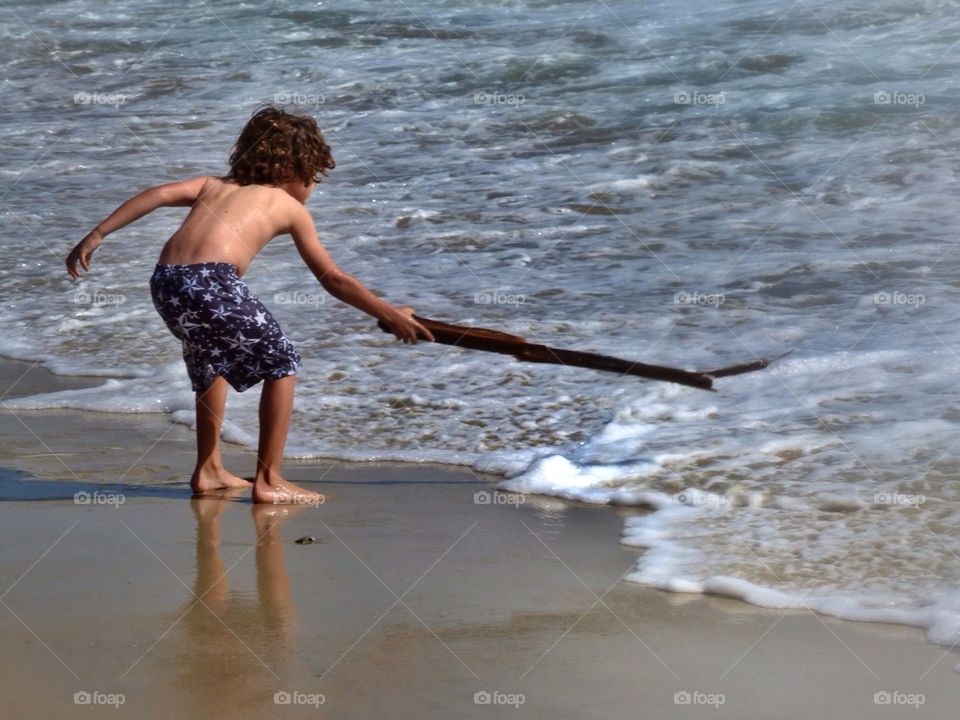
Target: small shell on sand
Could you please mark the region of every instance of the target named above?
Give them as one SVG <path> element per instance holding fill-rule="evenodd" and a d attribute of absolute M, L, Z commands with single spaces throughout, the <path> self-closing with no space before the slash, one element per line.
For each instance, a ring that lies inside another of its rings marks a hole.
<path fill-rule="evenodd" d="M 313 544 L 317 542 L 317 539 L 313 536 L 304 536 L 295 540 L 296 544 Z"/>

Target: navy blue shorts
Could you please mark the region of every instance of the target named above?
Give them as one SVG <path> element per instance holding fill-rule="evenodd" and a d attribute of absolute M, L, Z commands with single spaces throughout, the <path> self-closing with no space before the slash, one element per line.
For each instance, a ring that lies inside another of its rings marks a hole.
<path fill-rule="evenodd" d="M 242 392 L 263 380 L 279 378 L 295 374 L 301 369 L 301 357 L 268 310 L 250 291 L 232 264 L 219 261 L 186 265 L 157 265 L 150 282 L 151 293 L 155 307 L 174 336 L 181 340 L 184 359 L 193 388 L 197 392 L 206 391 L 217 376 L 224 377 L 235 390 Z"/>

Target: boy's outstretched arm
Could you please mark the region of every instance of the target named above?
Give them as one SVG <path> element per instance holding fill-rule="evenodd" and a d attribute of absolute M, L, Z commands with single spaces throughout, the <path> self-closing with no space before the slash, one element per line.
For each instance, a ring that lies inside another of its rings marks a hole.
<path fill-rule="evenodd" d="M 396 336 L 404 342 L 415 343 L 418 337 L 432 341 L 433 337 L 429 330 L 411 317 L 414 310 L 395 306 L 378 297 L 351 275 L 341 270 L 319 240 L 309 211 L 300 206 L 295 212 L 290 231 L 301 257 L 325 289 L 333 296 L 384 322 Z"/>
<path fill-rule="evenodd" d="M 191 206 L 196 200 L 207 178 L 202 176 L 191 179 L 152 187 L 129 199 L 121 205 L 75 246 L 66 259 L 67 272 L 76 280 L 80 274 L 76 267 L 78 261 L 85 271 L 90 271 L 90 258 L 108 234 L 131 223 L 158 208 L 166 206 Z"/>

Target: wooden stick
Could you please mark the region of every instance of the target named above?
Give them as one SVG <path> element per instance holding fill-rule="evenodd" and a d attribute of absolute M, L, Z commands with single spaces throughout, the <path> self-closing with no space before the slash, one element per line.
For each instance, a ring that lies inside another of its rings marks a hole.
<path fill-rule="evenodd" d="M 715 378 L 725 377 L 752 372 L 763 369 L 767 367 L 774 362 L 785 357 L 794 351 L 792 349 L 772 358 L 762 358 L 755 361 L 701 372 L 706 375 Z"/>
<path fill-rule="evenodd" d="M 566 365 L 628 374 L 655 380 L 667 381 L 711 391 L 713 378 L 726 377 L 760 370 L 792 351 L 770 359 L 760 359 L 756 361 L 704 371 L 690 371 L 672 367 L 646 364 L 599 354 L 562 349 L 527 342 L 523 337 L 485 328 L 456 325 L 413 315 L 414 319 L 432 332 L 436 342 L 459 347 L 511 355 L 523 361 Z M 389 333 L 389 328 L 382 321 L 377 324 L 383 331 Z"/>

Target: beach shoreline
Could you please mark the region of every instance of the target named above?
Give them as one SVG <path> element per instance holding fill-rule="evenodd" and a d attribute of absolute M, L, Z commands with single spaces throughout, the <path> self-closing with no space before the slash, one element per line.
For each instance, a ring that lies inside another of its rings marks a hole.
<path fill-rule="evenodd" d="M 960 17 L 947 3 L 601 3 L 173 3 L 6 3 L 4 218 L 0 369 L 0 718 L 486 718 L 912 718 L 952 718 L 960 675 L 960 397 L 955 254 L 956 43 Z M 219 426 L 227 471 L 251 479 L 261 444 L 285 477 L 324 498 L 316 507 L 254 505 L 242 480 L 237 494 L 193 496 L 195 394 L 181 358 L 197 366 L 191 342 L 218 368 L 255 376 L 284 363 L 298 366 L 261 409 L 261 388 L 227 393 L 224 418 L 200 415 L 199 428 Z M 376 328 L 391 304 L 454 325 L 492 329 L 543 347 L 689 371 L 780 358 L 762 371 L 720 375 L 712 391 L 623 374 L 438 343 L 405 344 Z M 225 283 L 175 283 L 152 301 L 151 275 L 159 262 L 231 261 L 252 295 L 235 308 L 216 300 Z M 212 187 L 225 177 L 254 187 Z"/>
<path fill-rule="evenodd" d="M 0 705 L 3 717 L 86 717 L 96 711 L 78 702 L 124 702 L 99 708 L 108 717 L 310 717 L 473 718 L 495 713 L 513 717 L 688 717 L 695 712 L 717 718 L 944 717 L 952 707 L 956 654 L 928 643 L 917 629 L 834 620 L 807 612 L 765 610 L 722 598 L 671 594 L 622 581 L 635 564 L 639 551 L 618 545 L 624 517 L 643 511 L 492 492 L 496 478 L 454 467 L 289 460 L 288 476 L 328 495 L 322 507 L 290 511 L 252 506 L 247 498 L 192 501 L 185 479 L 193 449 L 192 432 L 159 416 L 4 409 L 0 520 L 3 531 L 0 673 L 5 687 Z M 50 379 L 39 366 L 3 362 L 4 389 L 21 377 L 13 391 L 68 387 L 74 378 Z M 228 444 L 227 463 L 249 465 L 249 450 Z"/>

